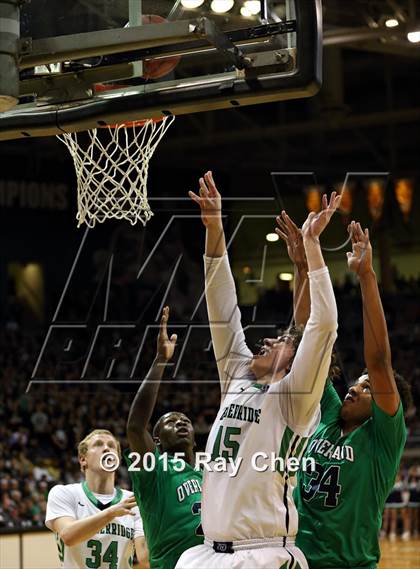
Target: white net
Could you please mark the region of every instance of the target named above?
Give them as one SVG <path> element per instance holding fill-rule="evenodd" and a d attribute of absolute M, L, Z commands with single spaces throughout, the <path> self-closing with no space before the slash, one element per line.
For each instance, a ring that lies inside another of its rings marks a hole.
<path fill-rule="evenodd" d="M 66 145 L 73 159 L 77 178 L 78 209 L 77 218 L 79 227 L 84 223 L 90 227 L 94 227 L 96 223 L 101 223 L 110 218 L 127 220 L 133 225 L 139 221 L 145 224 L 153 215 L 147 199 L 147 184 L 149 163 L 157 146 L 176 116 L 171 115 L 159 121 L 150 119 L 141 124 L 131 123 L 90 130 L 85 133 L 65 133 L 56 137 Z"/>

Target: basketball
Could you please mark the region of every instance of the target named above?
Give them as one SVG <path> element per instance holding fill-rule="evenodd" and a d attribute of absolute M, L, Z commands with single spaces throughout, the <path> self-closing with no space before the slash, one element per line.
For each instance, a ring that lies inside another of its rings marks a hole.
<path fill-rule="evenodd" d="M 172 56 L 156 59 L 147 59 L 143 61 L 143 77 L 148 80 L 151 79 L 158 79 L 167 75 L 175 69 L 181 58 L 181 56 Z M 143 15 L 142 19 L 143 25 L 152 24 L 161 24 L 168 21 L 160 15 L 151 15 Z"/>

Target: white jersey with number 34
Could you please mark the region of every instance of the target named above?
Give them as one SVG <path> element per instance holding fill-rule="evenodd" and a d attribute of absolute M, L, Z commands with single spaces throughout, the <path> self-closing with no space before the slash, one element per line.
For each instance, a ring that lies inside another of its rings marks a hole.
<path fill-rule="evenodd" d="M 59 557 L 62 569 L 130 569 L 133 563 L 134 539 L 144 535 L 141 518 L 137 507 L 132 510 L 136 515 L 127 515 L 115 518 L 99 532 L 88 540 L 73 546 L 65 546 L 62 540 L 56 535 Z M 46 526 L 51 529 L 51 521 L 61 517 L 72 517 L 77 520 L 83 519 L 99 513 L 104 509 L 104 505 L 100 503 L 101 495 L 91 493 L 85 482 L 79 484 L 57 485 L 50 490 L 47 503 Z M 113 499 L 105 507 L 112 505 L 131 496 L 132 493 L 126 490 L 117 489 Z"/>

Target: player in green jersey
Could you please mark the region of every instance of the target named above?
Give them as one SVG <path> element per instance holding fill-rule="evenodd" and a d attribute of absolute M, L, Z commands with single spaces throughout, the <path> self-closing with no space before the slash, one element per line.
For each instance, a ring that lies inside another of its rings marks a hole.
<path fill-rule="evenodd" d="M 147 428 L 155 406 L 161 381 L 165 367 L 173 355 L 177 338 L 175 334 L 168 338 L 167 327 L 169 308 L 164 307 L 157 344 L 157 355 L 146 377 L 142 383 L 131 406 L 127 424 L 127 433 L 130 450 L 124 454 L 131 469 L 130 473 L 134 493 L 142 515 L 144 530 L 149 551 L 150 569 L 173 569 L 179 557 L 186 549 L 202 544 L 204 539 L 201 528 L 201 490 L 202 472 L 195 469 L 195 441 L 192 423 L 182 412 L 168 412 L 155 423 L 152 437 Z"/>
<path fill-rule="evenodd" d="M 352 252 L 347 254 L 349 268 L 358 275 L 363 301 L 364 350 L 367 369 L 349 390 L 343 403 L 328 379 L 321 405 L 321 423 L 310 442 L 305 455 L 316 460 L 315 472 L 301 472 L 295 498 L 299 513 L 299 529 L 297 544 L 304 551 L 311 569 L 342 569 L 355 568 L 374 569 L 380 557 L 378 537 L 385 500 L 394 483 L 406 438 L 404 410 L 410 404 L 410 392 L 407 382 L 393 371 L 387 329 L 376 278 L 372 264 L 372 253 L 368 230 L 362 231 L 360 225 L 353 222 L 349 227 L 352 243 Z M 303 261 L 299 230 L 284 212 L 278 221 L 280 226 L 279 235 L 287 242 L 290 259 Z M 304 275 L 298 283 L 300 290 L 295 290 L 297 299 L 295 317 L 298 322 L 304 323 L 308 302 Z M 303 301 L 299 310 L 299 297 Z"/>

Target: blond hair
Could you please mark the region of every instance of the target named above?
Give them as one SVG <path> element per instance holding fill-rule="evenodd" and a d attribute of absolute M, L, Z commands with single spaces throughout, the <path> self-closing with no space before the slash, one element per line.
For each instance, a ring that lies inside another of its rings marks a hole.
<path fill-rule="evenodd" d="M 79 460 L 87 454 L 88 448 L 89 443 L 92 438 L 97 435 L 108 435 L 114 438 L 116 444 L 118 456 L 121 458 L 121 447 L 119 442 L 115 436 L 111 431 L 104 429 L 95 429 L 86 436 L 83 440 L 79 442 L 78 447 L 78 456 Z M 83 467 L 82 470 L 83 472 Z"/>

